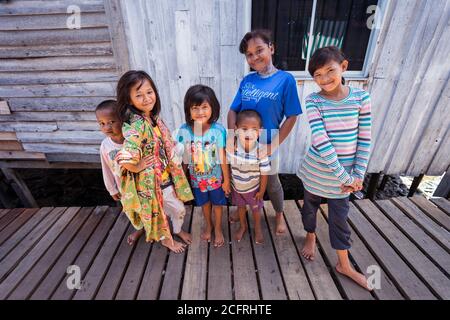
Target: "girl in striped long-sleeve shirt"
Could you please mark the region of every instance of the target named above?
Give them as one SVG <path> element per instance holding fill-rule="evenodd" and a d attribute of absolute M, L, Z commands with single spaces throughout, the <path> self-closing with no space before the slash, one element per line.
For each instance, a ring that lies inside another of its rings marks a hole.
<path fill-rule="evenodd" d="M 315 51 L 311 58 L 308 70 L 320 88 L 320 92 L 310 94 L 306 99 L 306 110 L 311 130 L 311 145 L 299 169 L 298 175 L 302 180 L 304 187 L 304 203 L 302 211 L 302 220 L 307 234 L 304 247 L 301 253 L 306 259 L 313 260 L 316 246 L 315 242 L 316 214 L 322 199 L 326 197 L 329 209 L 328 215 L 329 233 L 331 245 L 337 252 L 338 258 L 337 271 L 349 277 L 365 288 L 370 290 L 364 275 L 353 269 L 348 257 L 348 250 L 351 246 L 350 231 L 347 220 L 349 209 L 349 192 L 360 191 L 370 153 L 371 131 L 371 112 L 370 97 L 368 93 L 361 89 L 346 86 L 342 74 L 347 70 L 348 62 L 342 52 L 336 47 L 325 47 Z"/>

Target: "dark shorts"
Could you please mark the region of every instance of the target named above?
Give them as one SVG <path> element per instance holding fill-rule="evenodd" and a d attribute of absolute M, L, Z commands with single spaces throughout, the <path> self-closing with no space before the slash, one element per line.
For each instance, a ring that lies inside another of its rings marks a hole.
<path fill-rule="evenodd" d="M 262 207 L 263 209 L 263 201 L 261 200 L 255 200 L 254 198 L 256 194 L 258 191 L 258 189 L 254 191 L 246 193 L 238 193 L 233 188 L 231 194 L 232 200 L 232 204 L 238 206 L 243 206 L 249 205 L 253 211 L 255 209 L 261 210 Z"/>
<path fill-rule="evenodd" d="M 201 192 L 199 188 L 192 188 L 193 194 L 194 194 L 195 202 L 196 206 L 202 206 L 208 203 L 209 202 L 213 205 L 227 205 L 227 201 L 223 190 L 221 187 L 214 190 L 210 191 Z"/>

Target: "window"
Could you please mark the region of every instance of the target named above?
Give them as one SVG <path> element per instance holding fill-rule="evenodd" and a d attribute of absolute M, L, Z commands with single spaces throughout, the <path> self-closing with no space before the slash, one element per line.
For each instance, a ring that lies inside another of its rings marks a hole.
<path fill-rule="evenodd" d="M 275 46 L 274 64 L 281 69 L 290 71 L 299 76 L 310 76 L 307 72 L 307 66 L 310 57 L 316 49 L 330 45 L 335 45 L 342 49 L 349 61 L 349 71 L 355 76 L 367 76 L 367 60 L 371 58 L 370 54 L 374 41 L 371 41 L 378 29 L 374 27 L 370 28 L 375 12 L 376 7 L 387 1 L 379 0 L 252 0 L 252 29 L 262 28 L 272 30 Z"/>

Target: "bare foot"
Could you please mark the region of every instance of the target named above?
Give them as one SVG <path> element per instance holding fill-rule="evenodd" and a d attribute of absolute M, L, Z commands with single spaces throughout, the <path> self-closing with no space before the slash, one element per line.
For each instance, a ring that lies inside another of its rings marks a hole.
<path fill-rule="evenodd" d="M 127 238 L 127 243 L 131 246 L 137 241 L 144 232 L 144 229 L 139 229 L 141 230 L 137 230 L 130 234 Z"/>
<path fill-rule="evenodd" d="M 262 244 L 264 242 L 264 238 L 262 232 L 263 231 L 259 228 L 256 228 L 255 226 L 255 243 L 258 244 Z"/>
<path fill-rule="evenodd" d="M 365 289 L 369 291 L 370 291 L 374 290 L 368 286 L 367 280 L 364 275 L 358 272 L 352 268 L 351 267 L 347 269 L 343 269 L 339 263 L 338 263 L 335 268 L 337 272 L 338 272 L 348 277 Z"/>
<path fill-rule="evenodd" d="M 239 242 L 241 241 L 246 230 L 247 229 L 246 226 L 240 226 L 240 228 L 236 231 L 234 235 L 234 239 L 238 241 Z"/>
<path fill-rule="evenodd" d="M 215 234 L 214 247 L 220 247 L 224 245 L 224 239 L 223 234 L 221 230 L 215 230 Z"/>
<path fill-rule="evenodd" d="M 182 230 L 180 232 L 176 234 L 179 237 L 187 244 L 188 244 L 188 245 L 192 243 L 192 239 L 191 234 Z"/>
<path fill-rule="evenodd" d="M 205 241 L 210 242 L 211 238 L 211 229 L 207 227 L 206 227 L 202 233 L 201 235 L 201 239 Z"/>
<path fill-rule="evenodd" d="M 276 214 L 276 235 L 280 235 L 285 233 L 286 231 L 286 226 L 283 214 Z"/>
<path fill-rule="evenodd" d="M 237 211 L 233 212 L 231 215 L 230 213 L 229 219 L 229 223 L 232 224 L 236 222 L 239 222 L 239 215 Z"/>
<path fill-rule="evenodd" d="M 313 261 L 315 257 L 316 241 L 316 237 L 314 233 L 310 233 L 308 232 L 306 236 L 303 248 L 301 252 L 302 255 L 305 259 Z"/>
<path fill-rule="evenodd" d="M 165 239 L 161 241 L 161 244 L 166 247 L 170 250 L 176 253 L 180 253 L 184 252 L 185 248 L 186 245 L 182 243 L 175 240 L 169 239 Z"/>

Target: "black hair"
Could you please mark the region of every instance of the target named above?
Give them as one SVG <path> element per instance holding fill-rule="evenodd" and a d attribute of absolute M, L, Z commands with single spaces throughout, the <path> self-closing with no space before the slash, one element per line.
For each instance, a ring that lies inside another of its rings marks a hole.
<path fill-rule="evenodd" d="M 340 64 L 344 61 L 347 60 L 344 54 L 338 47 L 334 46 L 329 46 L 320 48 L 315 51 L 311 57 L 309 62 L 308 71 L 313 78 L 316 70 L 322 67 L 331 61 L 334 61 Z M 342 84 L 345 85 L 345 80 L 342 76 Z"/>
<path fill-rule="evenodd" d="M 262 29 L 257 29 L 246 33 L 242 39 L 239 46 L 239 51 L 241 54 L 245 54 L 248 48 L 248 43 L 251 39 L 258 38 L 259 38 L 269 46 L 273 44 L 272 35 L 271 31 L 270 30 Z"/>
<path fill-rule="evenodd" d="M 117 86 L 117 102 L 118 106 L 117 108 L 119 116 L 122 121 L 128 122 L 130 117 L 131 113 L 142 114 L 142 112 L 132 105 L 130 96 L 131 88 L 137 84 L 139 84 L 138 90 L 142 86 L 146 79 L 149 81 L 152 88 L 155 93 L 156 101 L 151 113 L 152 120 L 155 121 L 160 112 L 161 108 L 160 100 L 159 96 L 158 91 L 154 82 L 150 76 L 144 71 L 130 70 L 123 74 L 119 80 Z"/>
<path fill-rule="evenodd" d="M 201 105 L 204 101 L 208 102 L 212 109 L 212 113 L 210 118 L 208 121 L 210 124 L 217 121 L 220 115 L 220 105 L 216 96 L 213 90 L 209 87 L 201 84 L 196 84 L 198 85 L 191 86 L 187 91 L 184 98 L 184 105 L 185 119 L 187 124 L 192 127 L 195 123 L 191 117 L 191 107 Z"/>
<path fill-rule="evenodd" d="M 257 119 L 259 123 L 260 127 L 262 127 L 262 119 L 260 115 L 257 111 L 253 110 L 243 110 L 237 114 L 236 122 L 236 126 L 239 126 L 240 123 L 245 120 L 251 118 Z"/>
<path fill-rule="evenodd" d="M 116 100 L 108 99 L 110 100 L 105 100 L 101 102 L 96 106 L 95 111 L 95 112 L 103 110 L 111 109 L 113 112 L 117 112 L 117 102 Z"/>

